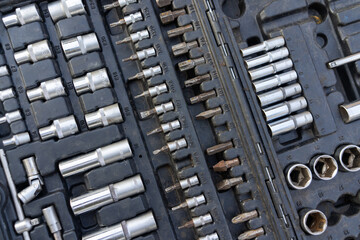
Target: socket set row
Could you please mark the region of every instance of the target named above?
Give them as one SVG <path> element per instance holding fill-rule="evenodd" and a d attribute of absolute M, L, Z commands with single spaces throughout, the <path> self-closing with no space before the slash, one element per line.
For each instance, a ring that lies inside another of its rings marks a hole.
<path fill-rule="evenodd" d="M 282 1 L 188 0 L 28 0 L 24 1 L 4 1 L 0 3 L 0 155 L 0 200 L 1 214 L 0 239 L 65 239 L 101 240 L 120 239 L 244 240 L 249 239 L 359 239 L 360 179 L 360 143 L 357 130 L 360 123 L 359 78 L 359 18 L 356 12 L 360 5 L 359 1 L 301 0 Z"/>

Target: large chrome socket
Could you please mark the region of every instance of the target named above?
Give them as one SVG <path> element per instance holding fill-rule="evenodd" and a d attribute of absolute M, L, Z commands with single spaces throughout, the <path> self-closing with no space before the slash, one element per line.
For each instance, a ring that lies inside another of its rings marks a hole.
<path fill-rule="evenodd" d="M 82 55 L 93 51 L 100 50 L 100 46 L 97 37 L 95 33 L 92 33 L 80 36 L 79 36 L 61 41 L 61 44 L 65 55 L 67 59 L 70 59 L 76 56 Z"/>
<path fill-rule="evenodd" d="M 42 41 L 31 44 L 29 44 L 25 50 L 19 51 L 14 53 L 14 57 L 18 65 L 23 64 L 29 62 L 34 63 L 45 59 L 52 58 L 54 57 L 53 53 L 51 49 L 50 42 L 47 40 L 42 40 Z"/>
<path fill-rule="evenodd" d="M 278 102 L 284 100 L 289 97 L 293 96 L 302 92 L 301 84 L 295 83 L 288 86 L 278 88 L 274 90 L 258 95 L 258 98 L 262 107 Z"/>
<path fill-rule="evenodd" d="M 42 21 L 42 19 L 39 13 L 39 11 L 36 5 L 37 4 L 31 4 L 21 7 L 15 9 L 14 13 L 9 14 L 3 17 L 2 20 L 6 28 L 17 25 L 24 25 L 33 22 L 38 21 Z"/>
<path fill-rule="evenodd" d="M 73 83 L 76 91 L 78 95 L 89 92 L 94 92 L 97 90 L 104 88 L 111 87 L 111 83 L 109 77 L 105 68 L 102 69 L 87 73 L 85 76 L 73 79 Z"/>
<path fill-rule="evenodd" d="M 334 178 L 337 175 L 338 171 L 338 165 L 336 161 L 332 156 L 328 155 L 318 155 L 320 156 L 316 156 L 311 159 L 310 164 L 314 173 L 316 178 L 322 180 L 330 180 Z"/>
<path fill-rule="evenodd" d="M 360 101 L 358 101 L 348 104 L 339 106 L 339 110 L 343 120 L 345 123 L 349 123 L 354 121 L 360 119 Z"/>
<path fill-rule="evenodd" d="M 48 9 L 51 17 L 54 22 L 56 22 L 62 19 L 66 18 L 70 18 L 73 16 L 77 15 L 86 14 L 86 13 L 82 0 L 61 0 L 50 3 L 48 6 Z"/>
<path fill-rule="evenodd" d="M 38 100 L 49 100 L 57 97 L 66 95 L 65 89 L 62 82 L 61 78 L 57 78 L 52 80 L 46 81 L 41 83 L 40 86 L 34 89 L 28 90 L 26 93 L 29 100 L 31 102 Z"/>
<path fill-rule="evenodd" d="M 335 153 L 335 158 L 339 161 L 340 165 L 339 164 L 340 170 L 348 172 L 356 172 L 360 170 L 360 147 L 355 145 L 346 145 L 338 148 Z"/>
<path fill-rule="evenodd" d="M 92 113 L 86 114 L 85 117 L 86 122 L 89 129 L 93 129 L 99 127 L 107 126 L 111 124 L 119 123 L 123 122 L 123 118 L 120 109 L 119 104 L 115 104 L 102 108 L 99 109 L 99 110 Z"/>
<path fill-rule="evenodd" d="M 304 231 L 309 234 L 315 236 L 320 235 L 326 231 L 328 224 L 326 215 L 322 212 L 316 209 L 312 210 L 306 209 L 304 209 L 300 211 L 301 223 L 301 225 Z"/>
<path fill-rule="evenodd" d="M 80 214 L 95 210 L 102 207 L 125 198 L 139 194 L 145 191 L 145 188 L 142 181 L 140 175 L 136 175 L 136 176 L 129 178 L 117 183 L 109 185 L 103 188 L 97 190 L 91 191 L 85 194 L 70 200 L 70 205 L 75 215 L 80 215 Z"/>
<path fill-rule="evenodd" d="M 272 136 L 274 136 L 289 132 L 297 129 L 313 122 L 313 118 L 311 113 L 307 111 L 301 113 L 273 122 L 268 124 L 268 126 L 271 132 Z"/>
<path fill-rule="evenodd" d="M 307 107 L 307 102 L 305 98 L 304 97 L 300 97 L 289 101 L 286 101 L 276 105 L 274 105 L 265 109 L 263 109 L 263 113 L 265 117 L 266 121 L 271 121 L 290 114 L 294 112 L 298 111 Z"/>
<path fill-rule="evenodd" d="M 73 115 L 67 117 L 55 120 L 53 122 L 50 126 L 44 127 L 38 130 L 41 138 L 43 141 L 47 140 L 51 138 L 55 138 L 56 137 L 60 139 L 64 138 L 68 136 L 76 134 L 79 130 L 75 119 Z"/>
<path fill-rule="evenodd" d="M 130 145 L 127 139 L 125 139 L 118 142 L 99 148 L 94 151 L 59 163 L 59 170 L 63 177 L 68 177 L 77 174 L 85 172 L 98 167 L 105 166 L 114 162 L 128 158 L 132 157 L 133 155 Z"/>
<path fill-rule="evenodd" d="M 311 184 L 312 180 L 312 174 L 310 168 L 303 164 L 295 164 L 290 166 L 287 170 L 286 177 L 288 183 L 290 187 L 297 190 L 301 190 L 306 188 Z"/>

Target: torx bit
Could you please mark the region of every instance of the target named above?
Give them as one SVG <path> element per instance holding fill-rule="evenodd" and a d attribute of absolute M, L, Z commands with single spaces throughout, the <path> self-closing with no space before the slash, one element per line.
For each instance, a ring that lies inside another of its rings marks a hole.
<path fill-rule="evenodd" d="M 149 117 L 154 114 L 160 115 L 167 112 L 175 110 L 174 109 L 174 105 L 170 100 L 170 102 L 162 104 L 156 106 L 152 109 L 145 111 L 141 112 L 140 115 L 141 119 L 145 119 L 145 118 Z"/>
<path fill-rule="evenodd" d="M 147 79 L 155 76 L 158 75 L 162 74 L 162 68 L 160 66 L 156 66 L 154 67 L 150 67 L 152 68 L 145 69 L 133 76 L 127 79 L 130 81 L 133 80 Z"/>
<path fill-rule="evenodd" d="M 202 57 L 195 59 L 191 59 L 181 62 L 178 64 L 180 71 L 187 71 L 194 68 L 199 65 L 204 64 L 206 62 L 204 57 Z"/>
<path fill-rule="evenodd" d="M 171 186 L 166 188 L 165 191 L 167 193 L 168 193 L 174 190 L 178 189 L 182 189 L 184 190 L 191 187 L 199 184 L 200 183 L 198 178 L 196 174 L 195 176 L 181 180 L 177 183 Z"/>
<path fill-rule="evenodd" d="M 126 16 L 118 21 L 110 24 L 110 26 L 111 28 L 122 25 L 129 25 L 139 21 L 141 21 L 143 20 L 143 16 L 141 12 L 137 12 Z"/>
<path fill-rule="evenodd" d="M 137 0 L 117 0 L 116 2 L 109 4 L 103 6 L 103 7 L 105 11 L 113 8 L 120 7 L 120 8 L 124 7 L 133 3 L 137 3 Z"/>
<path fill-rule="evenodd" d="M 250 230 L 245 232 L 240 235 L 239 234 L 238 240 L 248 240 L 253 239 L 257 237 L 261 236 L 265 234 L 265 232 L 262 226 L 261 228 L 259 228 L 254 230 Z"/>
<path fill-rule="evenodd" d="M 167 83 L 164 83 L 150 88 L 146 91 L 145 91 L 141 94 L 140 94 L 134 97 L 136 99 L 142 97 L 154 97 L 160 95 L 160 94 L 168 92 L 168 88 L 166 84 Z"/>
<path fill-rule="evenodd" d="M 160 153 L 161 152 L 167 151 L 169 152 L 173 152 L 180 149 L 187 147 L 187 142 L 185 138 L 182 138 L 171 142 L 168 142 L 166 145 L 159 149 L 153 151 L 153 154 L 156 155 Z"/>
<path fill-rule="evenodd" d="M 7 113 L 2 117 L 0 117 L 0 124 L 2 124 L 6 122 L 9 124 L 13 123 L 14 122 L 22 119 L 22 116 L 20 111 L 18 110 L 14 111 L 9 113 Z"/>
<path fill-rule="evenodd" d="M 167 33 L 169 38 L 176 37 L 181 35 L 187 32 L 193 31 L 193 26 L 190 24 L 187 25 L 173 29 L 169 30 Z"/>
<path fill-rule="evenodd" d="M 187 228 L 195 227 L 196 228 L 203 226 L 212 222 L 213 221 L 212 217 L 210 213 L 207 214 L 202 216 L 196 217 L 191 220 L 187 222 L 183 225 L 178 227 L 178 229 Z"/>
<path fill-rule="evenodd" d="M 206 149 L 208 155 L 213 155 L 224 151 L 228 149 L 233 148 L 233 144 L 230 140 L 229 142 L 219 144 L 209 148 L 207 148 L 207 151 Z"/>
<path fill-rule="evenodd" d="M 218 183 L 217 186 L 217 190 L 220 191 L 225 191 L 235 186 L 243 183 L 243 178 L 241 177 L 234 177 L 236 178 L 225 179 Z"/>
<path fill-rule="evenodd" d="M 171 209 L 173 211 L 183 208 L 188 208 L 190 209 L 198 206 L 202 204 L 206 203 L 206 200 L 204 195 L 202 194 L 196 197 L 188 198 L 182 203 L 176 206 Z"/>
<path fill-rule="evenodd" d="M 335 68 L 346 64 L 360 60 L 360 52 L 356 53 L 345 57 L 343 58 L 337 59 L 328 63 L 327 64 L 328 68 Z"/>
<path fill-rule="evenodd" d="M 162 124 L 161 125 L 160 127 L 156 128 L 153 130 L 148 132 L 147 135 L 148 136 L 153 135 L 151 134 L 159 133 L 164 132 L 162 133 L 167 133 L 180 128 L 181 126 L 180 121 L 178 120 L 174 120 L 174 121 Z"/>
<path fill-rule="evenodd" d="M 206 81 L 211 80 L 211 76 L 210 74 L 206 74 L 204 75 L 198 76 L 191 79 L 189 79 L 184 82 L 185 86 L 186 87 L 190 87 L 194 85 L 201 84 L 201 83 Z"/>
<path fill-rule="evenodd" d="M 131 35 L 127 37 L 122 40 L 116 42 L 117 45 L 121 44 L 126 43 L 132 42 L 135 43 L 144 39 L 146 39 L 150 38 L 150 34 L 148 30 L 143 30 L 138 32 L 130 34 Z"/>
<path fill-rule="evenodd" d="M 150 47 L 152 48 L 143 49 L 145 50 L 138 51 L 134 54 L 129 57 L 122 60 L 124 62 L 131 61 L 140 60 L 140 61 L 151 57 L 156 55 L 156 51 L 154 47 Z"/>
<path fill-rule="evenodd" d="M 198 95 L 191 98 L 190 99 L 191 104 L 195 104 L 200 102 L 205 101 L 214 97 L 216 97 L 216 92 L 215 90 L 211 90 L 211 91 L 206 92 Z"/>
<path fill-rule="evenodd" d="M 213 166 L 214 171 L 219 172 L 224 172 L 228 170 L 228 169 L 232 167 L 237 166 L 240 164 L 240 160 L 237 158 L 235 158 L 231 160 L 223 160 L 219 162 Z"/>
<path fill-rule="evenodd" d="M 171 4 L 173 0 L 156 0 L 156 2 L 158 6 L 158 7 L 162 7 L 167 6 Z"/>
<path fill-rule="evenodd" d="M 186 13 L 185 9 L 178 9 L 180 10 L 171 11 L 171 10 L 164 12 L 163 11 L 160 15 L 160 19 L 163 24 L 166 24 L 172 22 L 177 18 L 182 15 L 185 15 Z"/>
<path fill-rule="evenodd" d="M 172 46 L 172 51 L 175 57 L 176 56 L 177 56 L 188 53 L 191 49 L 198 47 L 198 43 L 197 41 L 193 41 L 188 43 L 186 42 L 182 42 L 178 44 Z"/>
<path fill-rule="evenodd" d="M 208 119 L 212 117 L 222 113 L 222 111 L 221 107 L 216 107 L 218 108 L 211 109 L 203 112 L 197 115 L 196 114 L 196 119 L 203 120 Z"/>
<path fill-rule="evenodd" d="M 253 210 L 253 211 L 242 213 L 232 218 L 232 223 L 237 224 L 245 222 L 258 217 L 259 215 L 257 210 Z"/>

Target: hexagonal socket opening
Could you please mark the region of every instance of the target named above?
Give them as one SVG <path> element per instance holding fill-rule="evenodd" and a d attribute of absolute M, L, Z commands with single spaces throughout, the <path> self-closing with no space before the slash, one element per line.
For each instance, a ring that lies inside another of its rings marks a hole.
<path fill-rule="evenodd" d="M 319 235 L 325 232 L 326 229 L 328 224 L 327 223 L 327 219 L 325 215 L 325 214 L 318 210 L 312 210 L 308 211 L 303 215 L 301 220 L 301 224 L 305 232 L 312 235 Z"/>
<path fill-rule="evenodd" d="M 360 170 L 360 147 L 359 147 L 355 145 L 347 145 L 343 147 L 342 147 L 338 150 L 336 155 L 341 165 L 343 170 L 351 172 L 356 172 Z"/>
<path fill-rule="evenodd" d="M 328 155 L 321 155 L 316 157 L 312 160 L 312 162 L 313 170 L 317 178 L 321 179 L 322 180 L 329 180 L 333 178 L 337 175 L 338 169 L 338 165 L 336 161 L 332 156 Z"/>
<path fill-rule="evenodd" d="M 290 186 L 295 189 L 303 189 L 307 188 L 310 184 L 312 180 L 312 174 L 310 170 L 306 165 L 302 164 L 295 164 L 290 167 L 287 173 L 287 179 Z"/>

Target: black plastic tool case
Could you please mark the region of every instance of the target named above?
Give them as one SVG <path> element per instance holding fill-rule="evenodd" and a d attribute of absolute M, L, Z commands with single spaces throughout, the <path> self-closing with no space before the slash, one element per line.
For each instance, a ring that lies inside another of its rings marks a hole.
<path fill-rule="evenodd" d="M 4 139 L 21 132 L 29 131 L 32 142 L 15 148 L 5 148 L 11 172 L 18 191 L 28 185 L 21 159 L 34 155 L 46 185 L 38 197 L 23 207 L 26 216 L 32 218 L 41 216 L 41 208 L 51 204 L 55 205 L 63 227 L 64 240 L 76 239 L 103 226 L 109 226 L 134 217 L 148 210 L 152 210 L 157 222 L 158 230 L 135 239 L 194 239 L 216 232 L 221 240 L 235 239 L 246 230 L 264 227 L 265 235 L 256 239 L 323 239 L 332 240 L 360 238 L 360 206 L 349 202 L 350 197 L 356 195 L 360 188 L 360 173 L 339 172 L 331 181 L 314 181 L 306 190 L 289 190 L 283 172 L 292 163 L 308 164 L 312 156 L 323 153 L 333 155 L 338 146 L 345 144 L 360 144 L 360 121 L 345 124 L 340 117 L 337 105 L 359 99 L 359 86 L 360 62 L 330 70 L 325 66 L 328 61 L 360 51 L 360 0 L 174 0 L 171 6 L 159 8 L 154 0 L 141 0 L 122 9 L 116 8 L 104 13 L 102 6 L 112 1 L 83 0 L 87 14 L 61 20 L 54 25 L 47 9 L 48 1 L 0 1 L 1 11 L 5 15 L 17 7 L 36 2 L 41 10 L 43 21 L 7 29 L 0 23 L 0 40 L 1 44 L 0 65 L 8 65 L 12 75 L 0 78 L 0 90 L 14 86 L 17 97 L 0 103 L 0 115 L 18 109 L 23 113 L 24 121 L 0 125 L 0 138 Z M 240 49 L 283 34 L 308 105 L 308 109 L 314 116 L 313 124 L 271 139 L 242 57 Z M 126 178 L 140 172 L 146 188 L 145 193 L 106 206 L 96 211 L 75 217 L 69 205 L 69 198 Z M 129 139 L 134 154 L 132 158 L 65 179 L 60 176 L 58 162 L 125 138 Z M 13 224 L 17 220 L 3 171 L 0 171 L 0 239 L 23 239 L 14 232 Z M 60 40 L 95 31 L 102 49 L 67 61 L 60 46 Z M 113 87 L 77 96 L 72 83 L 72 78 L 106 66 Z M 83 115 L 116 102 L 120 104 L 125 122 L 88 131 Z M 25 91 L 41 82 L 61 76 L 66 86 L 67 96 L 44 102 L 40 101 L 29 103 Z M 53 120 L 74 114 L 80 130 L 78 134 L 59 140 L 41 141 L 37 129 L 49 125 Z M 16 65 L 13 52 L 24 49 L 26 45 L 44 39 L 50 40 L 56 58 L 30 64 Z M 329 226 L 325 233 L 319 236 L 308 235 L 300 228 L 299 211 L 305 208 L 320 209 L 328 216 Z M 175 104 L 175 111 L 141 121 L 138 113 L 171 100 Z M 201 183 L 185 191 L 179 190 L 166 194 L 164 188 L 196 173 Z M 109 23 L 140 9 L 145 19 L 126 27 L 109 28 Z M 190 210 L 170 211 L 171 207 L 201 193 L 205 195 L 207 203 Z M 174 57 L 171 52 L 171 46 L 182 41 L 197 40 L 200 46 L 182 57 Z M 145 133 L 175 118 L 181 121 L 182 128 L 167 134 L 158 134 L 147 137 Z M 214 222 L 203 227 L 177 230 L 179 226 L 195 217 L 211 213 Z M 160 64 L 164 73 L 148 80 L 128 81 L 127 79 L 142 70 Z M 172 153 L 161 153 L 155 156 L 152 151 L 182 137 L 188 141 L 188 147 Z M 165 10 L 185 8 L 188 13 L 167 26 L 160 23 L 159 14 Z M 157 56 L 138 62 L 121 62 L 137 50 L 155 46 Z M 164 82 L 169 86 L 169 92 L 153 98 L 133 98 L 149 87 Z M 151 38 L 135 44 L 114 44 L 130 34 L 148 28 Z M 215 173 L 211 167 L 220 160 L 237 158 L 241 159 L 241 164 L 222 174 Z M 222 193 L 216 190 L 216 184 L 223 179 L 242 176 L 246 182 Z M 207 62 L 184 74 L 178 70 L 177 63 L 202 56 Z M 218 96 L 202 103 L 191 105 L 188 98 L 214 88 Z M 243 224 L 232 224 L 231 219 L 238 214 L 257 209 L 260 216 Z M 184 80 L 210 72 L 212 79 L 194 87 L 184 88 Z M 192 23 L 194 30 L 176 38 L 167 38 L 167 30 Z M 53 239 L 44 222 L 30 232 L 32 239 Z M 233 148 L 212 156 L 206 155 L 206 148 L 229 141 L 233 142 Z M 195 120 L 198 113 L 221 106 L 222 113 L 207 120 Z M 314 17 L 323 20 L 318 25 Z"/>

